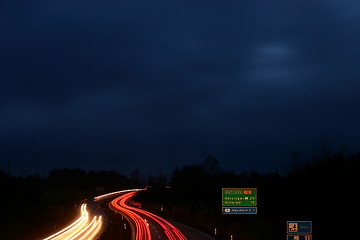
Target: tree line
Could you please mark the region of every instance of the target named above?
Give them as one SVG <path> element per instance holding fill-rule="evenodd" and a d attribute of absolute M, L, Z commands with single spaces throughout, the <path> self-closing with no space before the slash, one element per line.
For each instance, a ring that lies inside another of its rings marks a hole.
<path fill-rule="evenodd" d="M 146 180 L 140 178 L 138 170 L 128 177 L 115 171 L 87 171 L 80 169 L 52 169 L 48 176 L 31 175 L 24 177 L 12 176 L 5 172 L 0 172 L 0 186 L 5 196 L 0 199 L 0 203 L 4 208 L 0 231 L 5 234 L 8 229 L 20 229 L 18 222 L 24 223 L 22 230 L 25 232 L 40 226 L 42 222 L 51 220 L 51 206 L 65 206 L 64 214 L 75 205 L 86 198 L 91 198 L 98 194 L 129 188 L 151 186 L 148 191 L 139 192 L 134 200 L 142 202 L 144 207 L 170 218 L 174 218 L 212 234 L 215 228 L 219 229 L 217 239 L 227 239 L 228 234 L 235 234 L 244 239 L 286 239 L 285 222 L 292 220 L 313 220 L 314 230 L 313 236 L 319 239 L 352 238 L 356 236 L 356 228 L 359 224 L 360 205 L 358 189 L 360 162 L 360 153 L 346 154 L 342 149 L 334 150 L 324 145 L 314 154 L 308 156 L 298 151 L 292 151 L 288 167 L 285 172 L 280 173 L 276 171 L 261 173 L 254 170 L 239 173 L 223 170 L 219 161 L 216 157 L 210 156 L 200 163 L 187 165 L 174 169 L 169 178 L 162 174 L 151 176 Z M 221 211 L 221 188 L 248 188 L 257 188 L 258 196 L 258 214 L 252 216 L 248 215 L 239 215 L 231 216 L 223 215 Z"/>

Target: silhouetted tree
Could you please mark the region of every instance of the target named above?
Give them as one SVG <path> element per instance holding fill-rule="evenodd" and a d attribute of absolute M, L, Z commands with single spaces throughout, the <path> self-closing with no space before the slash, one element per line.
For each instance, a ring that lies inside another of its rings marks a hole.
<path fill-rule="evenodd" d="M 205 169 L 205 173 L 208 175 L 213 175 L 217 174 L 221 172 L 221 168 L 219 164 L 219 162 L 217 158 L 212 156 L 210 156 L 206 158 L 203 164 L 203 165 Z"/>

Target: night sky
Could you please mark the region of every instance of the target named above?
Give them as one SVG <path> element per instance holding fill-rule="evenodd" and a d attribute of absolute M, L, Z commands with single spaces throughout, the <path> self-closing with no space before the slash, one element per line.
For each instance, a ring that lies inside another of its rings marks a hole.
<path fill-rule="evenodd" d="M 208 155 L 217 156 L 223 169 L 238 172 L 246 170 L 269 171 L 281 169 L 287 164 L 290 150 L 312 151 L 324 136 L 338 143 L 347 145 L 350 151 L 360 151 L 360 2 L 356 0 L 265 0 L 243 1 L 186 0 L 180 1 L 156 0 L 94 0 L 34 0 L 30 1 L 0 1 L 0 159 L 3 166 L 10 161 L 14 172 L 25 171 L 33 172 L 55 168 L 81 168 L 87 170 L 115 170 L 127 174 L 137 168 L 144 173 L 169 173 L 176 167 L 202 162 Z"/>

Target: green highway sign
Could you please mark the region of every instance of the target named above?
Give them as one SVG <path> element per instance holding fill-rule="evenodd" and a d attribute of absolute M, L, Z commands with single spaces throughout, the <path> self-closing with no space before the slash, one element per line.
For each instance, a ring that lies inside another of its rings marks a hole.
<path fill-rule="evenodd" d="M 257 204 L 257 189 L 255 188 L 223 188 L 222 191 L 222 205 L 225 206 L 256 206 Z"/>

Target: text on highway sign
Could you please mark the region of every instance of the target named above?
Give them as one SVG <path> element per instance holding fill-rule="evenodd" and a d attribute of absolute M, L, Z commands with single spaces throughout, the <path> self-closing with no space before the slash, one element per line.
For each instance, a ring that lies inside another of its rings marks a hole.
<path fill-rule="evenodd" d="M 256 206 L 257 204 L 257 189 L 255 188 L 223 188 L 222 191 L 222 205 L 225 206 Z"/>

